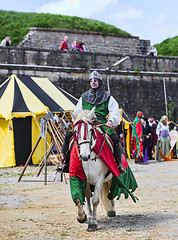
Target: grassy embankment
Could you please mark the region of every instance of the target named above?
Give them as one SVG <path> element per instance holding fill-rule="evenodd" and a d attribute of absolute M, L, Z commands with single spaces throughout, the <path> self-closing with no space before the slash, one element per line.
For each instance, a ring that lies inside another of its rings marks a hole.
<path fill-rule="evenodd" d="M 26 13 L 20 12 L 6 11 L 0 10 L 0 41 L 6 37 L 4 36 L 11 36 L 12 46 L 15 46 L 22 41 L 24 37 L 28 32 L 30 27 L 41 27 L 48 28 L 71 29 L 77 29 L 82 30 L 99 32 L 106 33 L 113 33 L 123 35 L 131 36 L 132 35 L 120 29 L 119 29 L 112 25 L 106 24 L 106 23 L 90 19 L 60 15 L 39 13 Z"/>

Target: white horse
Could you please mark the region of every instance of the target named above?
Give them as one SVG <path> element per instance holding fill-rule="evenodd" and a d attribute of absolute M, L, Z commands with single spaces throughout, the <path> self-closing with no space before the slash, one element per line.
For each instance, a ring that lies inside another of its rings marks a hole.
<path fill-rule="evenodd" d="M 112 176 L 110 173 L 105 180 L 106 173 L 107 174 L 109 169 L 107 165 L 99 158 L 95 159 L 97 154 L 93 151 L 94 144 L 95 146 L 96 140 L 93 136 L 95 131 L 91 122 L 94 115 L 95 107 L 91 111 L 85 110 L 79 113 L 71 113 L 73 121 L 74 130 L 74 134 L 78 137 L 76 141 L 79 149 L 78 155 L 79 154 L 83 169 L 87 179 L 87 183 L 85 191 L 85 195 L 87 202 L 87 206 L 89 215 L 88 220 L 83 208 L 81 204 L 79 199 L 76 199 L 75 202 L 78 208 L 77 217 L 78 221 L 81 223 L 88 221 L 88 231 L 93 231 L 97 230 L 97 208 L 99 203 L 99 199 L 100 195 L 108 216 L 112 217 L 116 215 L 114 208 L 114 200 L 109 200 L 107 196 L 109 192 Z M 93 208 L 92 209 L 90 200 L 91 194 L 90 185 L 94 185 L 94 192 L 92 196 L 92 204 Z"/>

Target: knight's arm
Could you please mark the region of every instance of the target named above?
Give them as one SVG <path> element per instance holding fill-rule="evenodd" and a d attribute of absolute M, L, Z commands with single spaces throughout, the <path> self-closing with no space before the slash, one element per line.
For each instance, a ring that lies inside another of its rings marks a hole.
<path fill-rule="evenodd" d="M 82 103 L 82 97 L 80 97 L 80 99 L 78 101 L 77 105 L 75 107 L 74 112 L 78 112 L 83 110 Z"/>
<path fill-rule="evenodd" d="M 111 96 L 109 102 L 108 107 L 109 113 L 108 122 L 110 119 L 113 123 L 113 126 L 117 126 L 120 122 L 121 118 L 120 116 L 119 105 L 115 99 Z"/>

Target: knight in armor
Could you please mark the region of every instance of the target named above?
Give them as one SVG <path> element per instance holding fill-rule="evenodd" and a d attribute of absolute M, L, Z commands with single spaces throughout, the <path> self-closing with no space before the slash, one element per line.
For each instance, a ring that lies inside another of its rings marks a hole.
<path fill-rule="evenodd" d="M 121 119 L 120 116 L 119 106 L 116 100 L 104 89 L 101 75 L 96 71 L 94 71 L 90 74 L 89 79 L 89 86 L 90 84 L 89 90 L 82 94 L 75 108 L 74 112 L 78 112 L 84 110 L 90 110 L 94 107 L 95 107 L 95 111 L 96 119 L 99 123 L 103 124 L 102 128 L 105 134 L 108 128 L 108 132 L 107 133 L 110 137 L 114 145 L 114 154 L 118 167 L 120 174 L 122 174 L 126 173 L 126 170 L 122 167 L 121 162 L 121 154 L 123 154 L 124 153 L 118 136 L 114 130 L 113 127 L 118 125 Z M 72 132 L 69 132 L 65 137 L 65 141 L 63 145 L 62 150 L 63 155 L 64 157 L 68 149 L 69 143 L 69 141 L 72 136 Z"/>

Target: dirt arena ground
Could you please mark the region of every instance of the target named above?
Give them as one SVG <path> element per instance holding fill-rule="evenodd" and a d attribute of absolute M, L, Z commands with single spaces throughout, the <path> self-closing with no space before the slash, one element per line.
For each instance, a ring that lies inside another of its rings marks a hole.
<path fill-rule="evenodd" d="M 48 166 L 48 183 L 44 186 L 44 172 L 39 177 L 40 182 L 33 182 L 38 178 L 30 176 L 37 167 L 28 166 L 22 179 L 18 184 L 18 179 L 23 168 L 19 167 L 0 169 L 0 240 L 10 239 L 37 240 L 79 239 L 92 240 L 101 239 L 108 240 L 112 239 L 135 240 L 141 239 L 150 240 L 166 240 L 170 239 L 174 240 L 178 239 L 178 223 L 177 219 L 178 207 L 178 161 L 170 162 L 157 162 L 153 161 L 148 165 L 135 165 L 133 160 L 129 160 L 130 166 L 137 180 L 139 187 L 134 194 L 140 199 L 137 203 L 123 197 L 118 201 L 116 201 L 116 217 L 112 218 L 107 217 L 104 209 L 101 203 L 98 209 L 98 230 L 95 232 L 87 232 L 87 223 L 79 224 L 76 219 L 76 208 L 71 198 L 69 185 L 59 181 L 59 174 L 54 182 L 55 172 L 55 166 Z"/>

